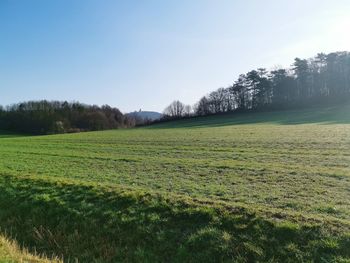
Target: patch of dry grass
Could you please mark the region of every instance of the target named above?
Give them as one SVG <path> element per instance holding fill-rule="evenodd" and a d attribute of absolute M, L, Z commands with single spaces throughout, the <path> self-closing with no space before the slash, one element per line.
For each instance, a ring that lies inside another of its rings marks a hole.
<path fill-rule="evenodd" d="M 0 235 L 0 262 L 3 263 L 60 263 L 64 262 L 57 258 L 52 259 L 48 259 L 48 258 L 42 255 L 36 255 L 32 254 L 26 249 L 20 248 L 18 244 L 13 240 L 8 239 L 4 236 Z"/>

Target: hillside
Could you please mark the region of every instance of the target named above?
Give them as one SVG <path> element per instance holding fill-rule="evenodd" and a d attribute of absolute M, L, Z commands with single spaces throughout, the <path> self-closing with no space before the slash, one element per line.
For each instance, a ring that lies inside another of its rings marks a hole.
<path fill-rule="evenodd" d="M 53 254 L 68 260 L 78 259 L 83 263 L 94 259 L 104 262 L 228 262 L 232 261 L 243 262 L 350 262 L 350 121 L 350 105 L 340 105 L 335 107 L 277 112 L 231 114 L 197 118 L 159 124 L 143 128 L 45 136 L 0 138 L 0 227 L 2 231 L 11 230 L 18 243 L 23 244 L 32 251 L 36 250 L 47 255 Z"/>
<path fill-rule="evenodd" d="M 260 112 L 230 113 L 219 114 L 201 117 L 196 117 L 162 123 L 155 126 L 157 128 L 166 127 L 164 128 L 195 127 L 205 127 L 224 126 L 248 124 L 266 124 L 285 125 L 308 124 L 350 124 L 350 101 L 347 103 L 342 103 L 337 105 L 322 107 L 309 107 L 305 109 L 295 110 L 272 111 Z"/>
<path fill-rule="evenodd" d="M 135 111 L 127 114 L 127 115 L 137 117 L 146 120 L 156 120 L 161 118 L 162 116 L 162 114 L 158 112 L 150 111 Z"/>

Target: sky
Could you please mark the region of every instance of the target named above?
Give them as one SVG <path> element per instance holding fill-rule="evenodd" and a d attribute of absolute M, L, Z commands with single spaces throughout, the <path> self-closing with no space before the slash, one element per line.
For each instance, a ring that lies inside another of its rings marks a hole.
<path fill-rule="evenodd" d="M 23 101 L 40 99 L 78 101 L 85 103 L 101 105 L 106 104 L 117 107 L 123 112 L 138 110 L 161 111 L 175 99 L 191 105 L 213 90 L 231 85 L 240 74 L 259 67 L 270 69 L 279 66 L 289 67 L 295 57 L 308 58 L 318 53 L 350 50 L 350 0 L 274 0 L 146 0 L 0 0 L 0 105 L 6 105 Z"/>

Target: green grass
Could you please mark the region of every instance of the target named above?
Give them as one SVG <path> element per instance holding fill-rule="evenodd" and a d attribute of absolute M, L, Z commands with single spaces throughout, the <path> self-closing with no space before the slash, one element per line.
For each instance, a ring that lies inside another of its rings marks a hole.
<path fill-rule="evenodd" d="M 76 258 L 83 262 L 141 262 L 282 262 L 350 262 L 350 107 L 342 105 L 333 108 L 267 113 L 251 113 L 207 117 L 173 122 L 137 129 L 45 136 L 0 138 L 0 228 L 11 232 L 18 242 L 47 255 L 58 255 L 68 261 Z"/>
<path fill-rule="evenodd" d="M 11 138 L 18 137 L 22 137 L 25 135 L 19 134 L 17 134 L 12 132 L 4 131 L 0 130 L 0 139 L 5 138 Z"/>

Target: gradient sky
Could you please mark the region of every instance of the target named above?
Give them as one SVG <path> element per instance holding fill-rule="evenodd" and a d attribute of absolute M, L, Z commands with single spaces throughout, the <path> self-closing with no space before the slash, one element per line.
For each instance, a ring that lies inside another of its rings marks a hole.
<path fill-rule="evenodd" d="M 213 90 L 230 85 L 240 74 L 259 67 L 271 68 L 278 65 L 289 66 L 295 57 L 307 58 L 322 52 L 350 50 L 350 0 L 323 1 L 319 0 L 274 0 L 257 1 L 250 0 L 136 0 L 0 0 L 0 104 L 5 105 L 26 100 L 39 99 L 78 101 L 91 104 L 110 104 L 125 112 L 141 109 L 160 111 L 175 98 L 192 105 L 202 96 Z"/>

